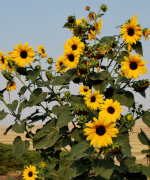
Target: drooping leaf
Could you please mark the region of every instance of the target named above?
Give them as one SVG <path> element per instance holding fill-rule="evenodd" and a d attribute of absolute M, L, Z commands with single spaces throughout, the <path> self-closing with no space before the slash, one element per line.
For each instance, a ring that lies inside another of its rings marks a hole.
<path fill-rule="evenodd" d="M 150 128 L 150 112 L 146 111 L 147 112 L 144 112 L 143 116 L 142 114 L 142 119 L 145 124 Z"/>
<path fill-rule="evenodd" d="M 12 130 L 17 133 L 24 133 L 25 129 L 25 124 L 24 123 L 22 124 L 15 123 L 12 127 Z"/>
<path fill-rule="evenodd" d="M 40 71 L 35 69 L 36 70 L 29 70 L 27 73 L 27 77 L 34 83 L 37 78 L 40 74 Z"/>
<path fill-rule="evenodd" d="M 94 163 L 93 168 L 96 173 L 97 173 L 102 177 L 107 179 L 111 179 L 110 178 L 113 172 L 114 168 L 114 161 L 111 159 L 107 160 L 109 159 L 98 159 L 94 161 Z"/>
<path fill-rule="evenodd" d="M 14 139 L 13 144 L 13 146 L 12 150 L 14 155 L 17 157 L 19 157 L 23 155 L 26 151 L 26 149 L 27 151 L 30 145 L 29 141 L 25 140 L 26 141 L 22 141 L 20 136 L 18 136 Z"/>
<path fill-rule="evenodd" d="M 18 101 L 16 100 L 15 100 L 11 103 L 13 104 L 7 104 L 7 105 L 9 108 L 10 109 L 14 111 L 15 111 L 18 105 Z"/>
<path fill-rule="evenodd" d="M 143 56 L 143 54 L 142 43 L 138 41 L 137 43 L 132 45 L 132 48 L 139 54 Z"/>
<path fill-rule="evenodd" d="M 145 145 L 150 146 L 150 140 L 142 129 L 141 128 L 141 132 L 139 134 L 138 132 L 138 137 L 141 143 Z"/>
<path fill-rule="evenodd" d="M 0 112 L 0 120 L 3 120 L 7 115 L 7 113 L 3 110 L 1 111 Z"/>

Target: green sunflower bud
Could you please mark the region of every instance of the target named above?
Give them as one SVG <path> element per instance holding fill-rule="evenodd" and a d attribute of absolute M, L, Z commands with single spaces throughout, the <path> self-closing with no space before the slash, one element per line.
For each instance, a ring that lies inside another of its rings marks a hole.
<path fill-rule="evenodd" d="M 133 116 L 131 114 L 127 114 L 125 118 L 127 121 L 132 121 L 133 120 Z"/>
<path fill-rule="evenodd" d="M 78 122 L 82 124 L 86 123 L 88 120 L 86 116 L 82 115 L 78 117 Z"/>
<path fill-rule="evenodd" d="M 10 81 L 14 80 L 13 79 L 13 77 L 9 72 L 5 71 L 2 71 L 2 74 L 5 78 L 6 79 Z"/>
<path fill-rule="evenodd" d="M 66 91 L 64 94 L 65 97 L 68 98 L 69 98 L 71 94 L 70 93 L 69 91 Z"/>
<path fill-rule="evenodd" d="M 48 58 L 47 61 L 48 64 L 52 64 L 53 62 L 53 58 Z"/>
<path fill-rule="evenodd" d="M 39 65 L 38 65 L 34 68 L 37 70 L 41 70 L 41 66 Z"/>
<path fill-rule="evenodd" d="M 148 88 L 150 83 L 149 82 L 146 78 L 145 80 L 139 80 L 139 81 L 134 83 L 132 87 L 133 87 L 136 92 L 141 92 L 147 89 Z"/>
<path fill-rule="evenodd" d="M 51 72 L 47 71 L 46 70 L 45 74 L 48 80 L 52 80 L 53 76 Z"/>
<path fill-rule="evenodd" d="M 106 5 L 104 4 L 102 4 L 100 8 L 103 12 L 106 12 L 108 9 Z"/>

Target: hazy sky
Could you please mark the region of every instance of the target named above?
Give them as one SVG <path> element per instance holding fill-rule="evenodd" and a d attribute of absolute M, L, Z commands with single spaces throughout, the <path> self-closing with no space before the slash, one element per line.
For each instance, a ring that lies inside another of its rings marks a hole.
<path fill-rule="evenodd" d="M 53 57 L 55 59 L 60 56 L 61 56 L 64 50 L 63 47 L 65 42 L 67 38 L 71 38 L 72 35 L 70 31 L 67 29 L 62 28 L 66 20 L 69 15 L 75 15 L 76 18 L 87 17 L 87 11 L 83 10 L 87 4 L 91 7 L 91 10 L 98 11 L 101 4 L 104 3 L 108 6 L 108 11 L 103 18 L 103 28 L 101 36 L 119 34 L 120 29 L 114 27 L 124 24 L 125 21 L 130 18 L 136 13 L 140 24 L 143 28 L 146 27 L 150 28 L 150 1 L 148 0 L 95 0 L 54 0 L 56 1 L 48 0 L 27 0 L 23 1 L 17 0 L 9 1 L 11 0 L 0 0 L 1 4 L 0 17 L 0 48 L 3 52 L 7 52 L 12 50 L 17 43 L 22 43 L 29 42 L 29 46 L 34 46 L 35 49 L 37 49 L 37 45 L 40 44 L 44 45 L 49 56 Z M 149 79 L 150 75 L 150 41 L 145 41 L 143 37 L 142 43 L 143 41 L 144 59 L 147 63 L 146 65 L 148 72 L 146 75 L 143 75 L 140 77 Z M 145 102 L 147 108 L 150 107 L 150 93 L 147 89 L 147 98 Z M 6 121 L 0 121 L 0 124 L 5 124 Z M 140 97 L 140 101 L 144 102 L 144 98 Z M 0 81 L 3 83 L 3 80 Z M 0 106 L 0 110 L 2 109 Z"/>

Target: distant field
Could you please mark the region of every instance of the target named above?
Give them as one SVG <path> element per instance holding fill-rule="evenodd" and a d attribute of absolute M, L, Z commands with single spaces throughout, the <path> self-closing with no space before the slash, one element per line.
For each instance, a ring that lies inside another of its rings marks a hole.
<path fill-rule="evenodd" d="M 141 128 L 145 131 L 149 138 L 150 136 L 150 131 L 148 127 L 144 124 L 143 124 L 141 120 L 138 120 L 136 123 L 136 124 L 133 129 L 133 132 L 130 133 L 130 138 L 131 142 L 130 143 L 133 148 L 132 147 L 132 152 L 135 157 L 136 155 L 137 161 L 138 163 L 142 163 L 146 164 L 147 162 L 146 158 L 143 157 L 145 157 L 141 152 L 141 150 L 146 149 L 147 149 L 147 146 L 141 144 L 139 140 L 138 141 L 137 133 L 140 132 L 140 128 Z M 1 126 L 0 129 L 0 142 L 8 144 L 12 144 L 13 141 L 15 137 L 19 135 L 20 136 L 21 136 L 23 140 L 27 139 L 25 138 L 25 134 L 17 134 L 11 131 L 10 130 L 6 136 L 3 135 L 3 133 L 7 127 L 5 126 Z M 37 131 L 35 130 L 39 128 L 42 126 L 35 126 L 33 129 L 33 131 Z M 30 149 L 34 149 L 33 148 L 31 143 Z"/>

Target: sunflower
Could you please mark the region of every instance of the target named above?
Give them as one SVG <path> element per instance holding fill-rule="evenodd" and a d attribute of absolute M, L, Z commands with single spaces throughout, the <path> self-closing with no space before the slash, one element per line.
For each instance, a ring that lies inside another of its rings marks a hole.
<path fill-rule="evenodd" d="M 95 91 L 92 95 L 92 93 L 87 94 L 85 98 L 84 96 L 85 103 L 88 107 L 94 110 L 96 110 L 100 107 L 100 103 L 103 103 L 103 95 L 98 93 L 100 92 L 95 90 Z"/>
<path fill-rule="evenodd" d="M 24 47 L 21 43 L 16 46 L 15 46 L 14 50 L 12 54 L 12 57 L 16 64 L 21 67 L 25 67 L 26 65 L 26 63 L 30 65 L 31 65 L 31 61 L 35 60 L 32 58 L 35 56 L 35 52 L 32 51 L 34 50 L 33 47 L 28 47 L 28 43 L 26 42 L 24 45 Z"/>
<path fill-rule="evenodd" d="M 102 20 L 100 18 L 99 20 L 96 24 L 95 29 L 97 34 L 100 34 L 100 29 L 102 29 Z"/>
<path fill-rule="evenodd" d="M 76 24 L 79 25 L 84 22 L 86 22 L 86 21 L 83 16 L 81 20 L 79 19 L 76 20 Z"/>
<path fill-rule="evenodd" d="M 124 76 L 130 78 L 134 77 L 133 78 L 135 79 L 138 78 L 140 73 L 143 74 L 147 72 L 145 65 L 146 62 L 144 61 L 142 61 L 142 57 L 138 54 L 139 55 L 134 55 L 130 54 L 129 57 L 124 56 L 125 61 L 120 63 L 122 64 L 121 70 Z"/>
<path fill-rule="evenodd" d="M 1 63 L 0 69 L 2 70 L 6 70 L 7 66 L 7 62 L 8 64 L 7 60 L 8 58 L 5 54 L 7 53 L 2 53 L 1 49 L 0 52 L 0 65 Z"/>
<path fill-rule="evenodd" d="M 121 28 L 120 32 L 122 35 L 122 37 L 120 38 L 124 39 L 124 41 L 127 45 L 128 43 L 128 52 L 130 52 L 131 48 L 132 43 L 133 44 L 137 44 L 136 43 L 141 37 L 143 33 L 142 34 L 142 30 L 141 26 L 139 26 L 138 22 L 137 17 L 135 14 L 127 23 L 121 26 Z"/>
<path fill-rule="evenodd" d="M 90 32 L 88 36 L 89 41 L 90 40 L 94 39 L 94 38 L 96 34 L 93 30 L 90 30 Z"/>
<path fill-rule="evenodd" d="M 65 56 L 64 65 L 68 68 L 72 68 L 70 69 L 75 68 L 76 68 L 79 62 L 79 58 L 80 56 L 76 51 L 75 53 L 72 49 L 68 49 L 68 50 L 64 52 L 64 58 Z"/>
<path fill-rule="evenodd" d="M 46 51 L 45 50 L 44 45 L 38 45 L 38 51 L 36 52 L 40 53 L 41 57 L 42 58 L 47 57 Z"/>
<path fill-rule="evenodd" d="M 28 166 L 30 167 L 26 166 L 26 169 L 24 169 L 23 174 L 23 179 L 28 180 L 34 180 L 39 177 L 36 175 L 40 172 L 36 171 L 36 167 L 34 166 L 30 166 L 32 165 Z"/>
<path fill-rule="evenodd" d="M 65 67 L 64 63 L 65 59 L 65 57 L 61 56 L 58 58 L 57 59 L 56 65 L 57 69 L 56 67 L 56 72 L 60 71 L 58 72 L 63 73 L 66 69 L 67 71 L 67 68 L 62 70 L 60 69 L 64 66 Z"/>
<path fill-rule="evenodd" d="M 120 112 L 123 112 L 121 108 L 122 108 L 122 107 L 118 101 L 116 100 L 114 103 L 112 99 L 107 99 L 103 102 L 105 103 L 100 105 L 100 109 L 101 111 L 99 112 L 99 116 L 102 117 L 106 118 L 108 120 L 112 120 L 110 121 L 115 122 L 116 120 L 121 118 L 121 116 Z"/>
<path fill-rule="evenodd" d="M 88 95 L 86 94 L 91 93 L 91 89 L 87 88 L 89 87 L 84 86 L 80 86 L 80 90 L 79 88 L 80 92 L 80 94 L 83 95 Z"/>
<path fill-rule="evenodd" d="M 117 125 L 110 120 L 105 121 L 107 120 L 106 119 L 99 116 L 97 120 L 95 117 L 93 118 L 94 122 L 90 123 L 85 123 L 85 125 L 89 128 L 85 128 L 84 131 L 85 133 L 83 134 L 87 136 L 86 140 L 88 141 L 91 140 L 90 144 L 94 147 L 96 146 L 100 148 L 103 147 L 107 147 L 109 145 L 113 144 L 112 139 L 112 137 L 116 137 L 116 134 L 119 133 L 117 128 L 114 127 Z"/>
<path fill-rule="evenodd" d="M 15 81 L 11 81 L 7 83 L 7 90 L 10 91 L 15 90 L 17 88 L 16 83 Z"/>
<path fill-rule="evenodd" d="M 84 43 L 82 42 L 81 41 L 79 37 L 73 36 L 72 39 L 68 39 L 67 42 L 68 43 L 64 45 L 64 48 L 67 52 L 68 49 L 72 49 L 73 51 L 78 53 L 81 54 L 82 54 L 85 47 Z"/>

